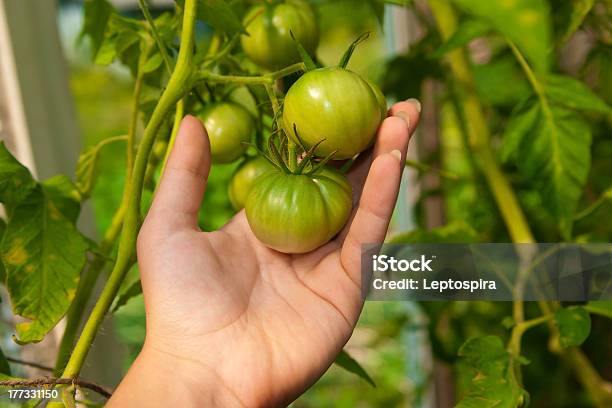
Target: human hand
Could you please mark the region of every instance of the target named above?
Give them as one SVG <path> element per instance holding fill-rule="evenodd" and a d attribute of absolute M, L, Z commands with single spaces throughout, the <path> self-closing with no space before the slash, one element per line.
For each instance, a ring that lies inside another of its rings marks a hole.
<path fill-rule="evenodd" d="M 335 239 L 310 253 L 298 255 L 283 254 L 267 248 L 254 237 L 242 210 L 220 231 L 205 233 L 199 230 L 197 220 L 211 161 L 208 139 L 200 122 L 191 116 L 184 119 L 151 208 L 139 234 L 138 255 L 147 319 L 146 339 L 142 352 L 110 401 L 109 406 L 231 406 L 257 407 L 286 405 L 316 381 L 331 364 L 352 333 L 363 305 L 360 264 L 362 244 L 383 242 L 396 201 L 409 139 L 418 122 L 420 106 L 415 102 L 400 102 L 393 106 L 380 128 L 375 145 L 368 154 L 362 154 L 348 174 L 354 193 L 353 216 Z"/>

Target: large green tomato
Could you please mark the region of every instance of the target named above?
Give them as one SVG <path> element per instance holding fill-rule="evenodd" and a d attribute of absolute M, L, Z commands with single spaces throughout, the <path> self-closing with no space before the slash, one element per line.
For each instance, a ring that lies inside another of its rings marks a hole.
<path fill-rule="evenodd" d="M 237 210 L 239 210 L 243 208 L 247 198 L 248 194 L 256 181 L 259 177 L 266 173 L 274 170 L 275 168 L 270 162 L 262 157 L 260 156 L 248 161 L 238 168 L 231 180 L 228 189 L 229 197 L 233 207 Z"/>
<path fill-rule="evenodd" d="M 301 140 L 309 147 L 324 139 L 316 152 L 318 156 L 326 156 L 335 151 L 334 159 L 348 159 L 368 148 L 374 140 L 378 127 L 386 114 L 383 110 L 383 102 L 370 84 L 359 75 L 349 70 L 338 68 L 321 68 L 306 73 L 290 88 L 284 100 L 283 122 L 286 132 L 296 140 L 294 126 Z"/>
<path fill-rule="evenodd" d="M 207 131 L 210 141 L 212 159 L 214 163 L 228 163 L 237 159 L 242 156 L 248 147 L 247 143 L 251 142 L 251 137 L 254 131 L 254 122 L 252 117 L 248 111 L 240 105 L 230 102 L 222 102 L 210 105 L 205 108 L 203 112 L 199 115 Z"/>
<path fill-rule="evenodd" d="M 248 222 L 255 236 L 268 247 L 284 253 L 304 253 L 314 250 L 334 237 L 342 228 L 348 220 L 352 206 L 352 192 L 350 184 L 344 175 L 335 169 L 324 167 L 312 175 L 301 175 L 287 174 L 277 170 L 265 174 L 259 178 L 249 194 L 245 207 Z"/>
<path fill-rule="evenodd" d="M 309 53 L 313 54 L 318 44 L 318 30 L 315 15 L 308 2 L 301 0 L 285 0 L 284 2 L 274 5 L 261 5 L 253 7 L 246 15 L 243 22 L 248 34 L 241 37 L 242 48 L 250 59 L 258 65 L 269 70 L 275 70 L 301 61 L 296 45 L 291 36 L 291 31 Z"/>

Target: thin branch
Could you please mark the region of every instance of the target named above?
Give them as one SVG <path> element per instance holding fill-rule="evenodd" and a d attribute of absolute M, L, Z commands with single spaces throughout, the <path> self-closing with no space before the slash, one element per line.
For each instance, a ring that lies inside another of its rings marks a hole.
<path fill-rule="evenodd" d="M 42 377 L 42 378 L 29 379 L 25 380 L 8 380 L 0 381 L 0 386 L 15 387 L 31 386 L 35 387 L 49 385 L 72 385 L 91 390 L 108 399 L 112 396 L 112 391 L 109 390 L 102 386 L 89 381 L 78 379 Z"/>
<path fill-rule="evenodd" d="M 45 371 L 52 372 L 55 370 L 51 367 L 47 366 L 33 362 L 23 360 L 7 356 L 6 359 L 9 362 L 26 366 L 28 366 L 39 369 Z"/>

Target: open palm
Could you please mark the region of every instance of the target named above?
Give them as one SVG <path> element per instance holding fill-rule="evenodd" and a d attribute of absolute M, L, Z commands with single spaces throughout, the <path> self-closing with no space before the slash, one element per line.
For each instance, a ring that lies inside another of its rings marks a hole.
<path fill-rule="evenodd" d="M 198 120 L 189 116 L 184 119 L 153 204 L 139 235 L 138 252 L 147 317 L 146 352 L 168 362 L 174 361 L 187 381 L 198 377 L 211 378 L 235 405 L 252 406 L 274 406 L 287 404 L 314 382 L 329 366 L 352 333 L 363 305 L 360 262 L 362 244 L 381 242 L 384 238 L 397 196 L 409 138 L 418 120 L 418 108 L 414 103 L 403 102 L 395 105 L 381 126 L 375 147 L 357 161 L 349 173 L 354 193 L 354 213 L 346 227 L 333 241 L 310 253 L 298 255 L 283 254 L 265 247 L 251 232 L 243 210 L 218 232 L 204 233 L 198 229 L 197 218 L 210 165 L 208 138 Z"/>

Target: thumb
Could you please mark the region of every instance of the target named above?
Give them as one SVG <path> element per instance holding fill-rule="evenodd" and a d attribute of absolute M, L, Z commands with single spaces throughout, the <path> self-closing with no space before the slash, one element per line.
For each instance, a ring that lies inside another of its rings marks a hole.
<path fill-rule="evenodd" d="M 168 159 L 150 210 L 145 222 L 154 226 L 157 231 L 173 232 L 184 229 L 198 229 L 198 213 L 203 197 L 211 163 L 209 139 L 201 122 L 193 116 L 186 116 L 182 121 L 173 147 Z"/>

